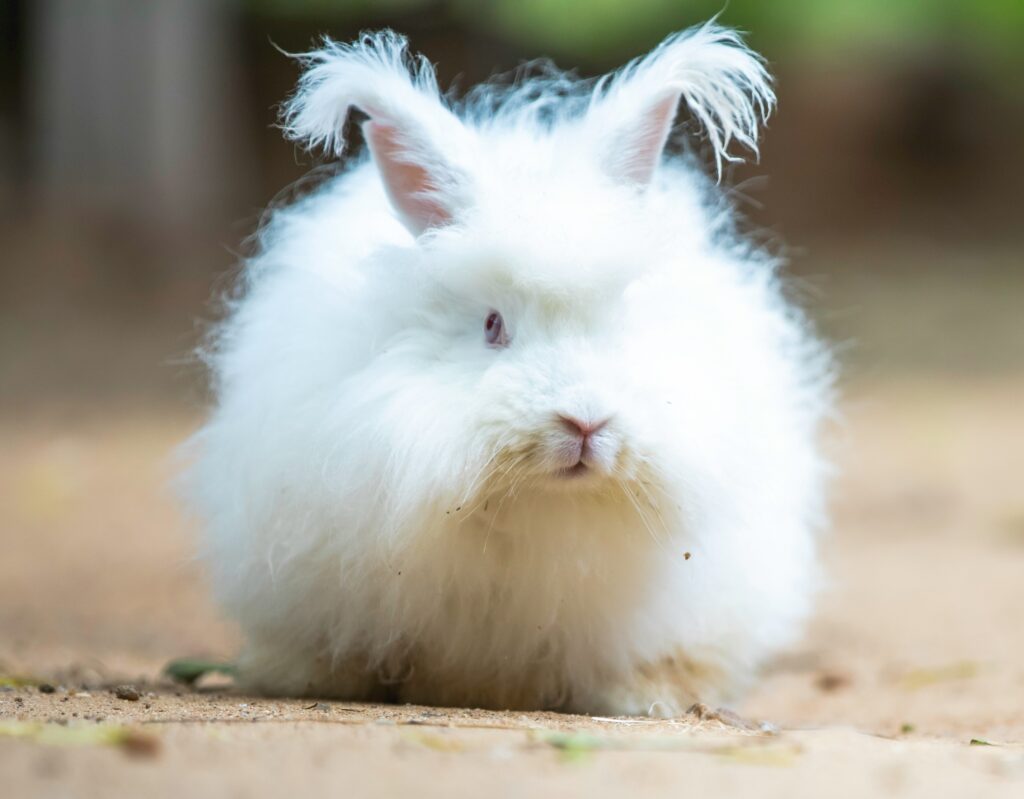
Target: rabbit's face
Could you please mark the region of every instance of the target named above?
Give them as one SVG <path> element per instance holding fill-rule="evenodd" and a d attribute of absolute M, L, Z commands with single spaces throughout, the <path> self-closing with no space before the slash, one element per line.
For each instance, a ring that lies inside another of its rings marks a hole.
<path fill-rule="evenodd" d="M 450 418 L 466 439 L 459 454 L 468 461 L 455 470 L 469 479 L 506 487 L 512 484 L 558 491 L 601 490 L 614 483 L 639 479 L 650 460 L 640 435 L 646 413 L 628 363 L 637 359 L 631 279 L 644 271 L 633 267 L 638 248 L 597 243 L 582 220 L 577 238 L 564 226 L 562 239 L 554 243 L 542 233 L 531 248 L 528 238 L 517 234 L 514 247 L 477 232 L 452 231 L 427 247 L 427 263 L 418 265 L 434 278 L 428 312 L 418 312 L 415 324 L 425 324 L 431 330 L 417 335 L 437 349 L 424 353 L 420 367 L 436 385 L 438 369 L 455 377 L 444 377 L 447 389 L 434 413 Z M 558 267 L 568 257 L 571 268 Z"/>
<path fill-rule="evenodd" d="M 476 411 L 480 431 L 489 442 L 496 468 L 532 477 L 544 485 L 560 485 L 568 480 L 578 486 L 593 486 L 606 479 L 631 476 L 635 466 L 627 419 L 609 364 L 615 361 L 620 344 L 596 319 L 552 303 L 511 303 L 509 312 L 490 311 L 488 321 L 499 315 L 508 341 L 489 354 L 493 361 L 481 375 Z M 482 332 L 487 340 L 486 322 Z"/>

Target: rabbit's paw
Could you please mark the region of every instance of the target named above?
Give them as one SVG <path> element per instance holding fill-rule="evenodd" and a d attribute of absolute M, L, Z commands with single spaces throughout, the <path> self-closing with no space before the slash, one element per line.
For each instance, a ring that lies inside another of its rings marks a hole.
<path fill-rule="evenodd" d="M 386 687 L 381 685 L 375 674 L 356 658 L 339 662 L 323 652 L 315 649 L 295 648 L 257 639 L 250 642 L 239 661 L 239 685 L 255 693 L 272 696 L 298 696 L 355 701 L 385 701 L 388 697 Z"/>
<path fill-rule="evenodd" d="M 594 704 L 606 715 L 641 716 L 666 719 L 684 717 L 700 701 L 718 697 L 721 693 L 723 678 L 721 671 L 711 666 L 696 663 L 682 654 L 668 656 L 637 666 L 624 678 L 613 683 L 601 693 Z"/>

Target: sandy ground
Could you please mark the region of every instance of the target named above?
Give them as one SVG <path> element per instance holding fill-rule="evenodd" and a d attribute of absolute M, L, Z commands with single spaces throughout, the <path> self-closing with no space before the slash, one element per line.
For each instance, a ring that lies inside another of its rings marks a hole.
<path fill-rule="evenodd" d="M 1024 796 L 1024 379 L 1002 376 L 969 381 L 864 379 L 847 390 L 844 422 L 830 442 L 843 474 L 834 488 L 835 527 L 825 546 L 833 580 L 804 644 L 773 664 L 758 690 L 735 709 L 746 718 L 769 720 L 778 733 L 754 733 L 695 716 L 668 722 L 267 700 L 239 696 L 214 681 L 190 691 L 159 677 L 165 661 L 183 654 L 230 658 L 238 639 L 210 605 L 198 567 L 190 560 L 191 527 L 164 486 L 173 469 L 168 453 L 196 422 L 191 415 L 169 410 L 25 420 L 0 431 L 0 504 L 4 516 L 0 572 L 0 675 L 0 769 L 8 796 L 276 796 L 295 791 L 329 790 L 346 795 L 594 795 L 599 796 L 752 793 L 762 796 Z M 139 689 L 139 700 L 118 699 L 109 689 L 127 682 Z"/>

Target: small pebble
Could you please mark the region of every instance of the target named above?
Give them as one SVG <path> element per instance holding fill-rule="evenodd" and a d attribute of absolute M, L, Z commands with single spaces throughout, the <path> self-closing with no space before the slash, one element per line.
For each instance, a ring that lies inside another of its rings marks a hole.
<path fill-rule="evenodd" d="M 135 702 L 139 700 L 141 695 L 135 687 L 130 685 L 122 685 L 114 688 L 114 695 L 119 699 Z"/>
<path fill-rule="evenodd" d="M 159 739 L 151 735 L 130 729 L 120 743 L 123 750 L 131 756 L 140 757 L 154 757 L 160 753 L 161 745 Z"/>
<path fill-rule="evenodd" d="M 45 694 L 53 694 L 56 690 L 54 686 L 50 684 L 46 683 L 41 683 L 38 687 L 39 692 Z"/>
<path fill-rule="evenodd" d="M 851 681 L 849 677 L 843 674 L 831 672 L 826 672 L 819 675 L 816 680 L 816 684 L 819 689 L 824 692 L 832 692 L 847 687 Z"/>

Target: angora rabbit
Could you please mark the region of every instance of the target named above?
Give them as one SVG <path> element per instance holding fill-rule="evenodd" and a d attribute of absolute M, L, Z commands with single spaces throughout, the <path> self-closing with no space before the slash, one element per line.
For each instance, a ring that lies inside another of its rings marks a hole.
<path fill-rule="evenodd" d="M 330 42 L 302 58 L 306 70 L 283 118 L 289 137 L 340 154 L 347 114 L 357 108 L 370 155 L 290 207 L 275 211 L 209 353 L 217 407 L 196 438 L 187 488 L 206 526 L 204 552 L 218 597 L 248 637 L 238 668 L 248 689 L 275 694 L 610 714 L 680 714 L 694 701 L 722 702 L 750 681 L 765 658 L 793 639 L 809 609 L 817 580 L 815 548 L 824 471 L 815 440 L 829 401 L 828 359 L 801 316 L 783 299 L 773 259 L 736 238 L 728 204 L 694 159 L 663 153 L 681 101 L 703 130 L 720 169 L 733 142 L 755 149 L 757 129 L 775 102 L 762 61 L 730 30 L 709 24 L 670 37 L 651 54 L 594 83 L 552 72 L 508 86 L 485 85 L 457 104 L 440 96 L 431 64 L 408 55 L 404 37 L 385 31 L 346 45 Z"/>

